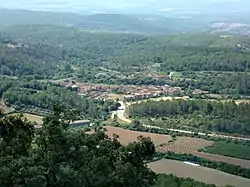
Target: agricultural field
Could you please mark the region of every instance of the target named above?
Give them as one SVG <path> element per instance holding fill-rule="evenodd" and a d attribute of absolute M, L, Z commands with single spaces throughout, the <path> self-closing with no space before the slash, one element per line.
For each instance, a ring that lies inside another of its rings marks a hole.
<path fill-rule="evenodd" d="M 201 152 L 197 152 L 193 153 L 193 155 L 210 160 L 219 162 L 223 162 L 234 165 L 240 166 L 244 168 L 249 168 L 250 170 L 250 160 L 241 159 L 225 156 L 213 154 Z"/>
<path fill-rule="evenodd" d="M 29 121 L 31 122 L 35 122 L 39 125 L 41 125 L 43 122 L 43 117 L 38 115 L 36 115 L 25 113 L 14 113 L 9 115 L 17 115 L 22 114 L 24 118 L 25 118 Z"/>
<path fill-rule="evenodd" d="M 166 145 L 165 145 L 158 147 L 159 151 L 164 152 L 172 152 L 180 154 L 185 154 L 185 153 L 189 154 L 193 154 L 195 152 L 208 146 L 212 146 L 213 144 L 213 142 L 212 141 L 208 141 L 203 139 L 186 137 L 178 137 L 176 141 L 173 142 Z"/>
<path fill-rule="evenodd" d="M 119 135 L 119 139 L 118 139 L 121 143 L 125 145 L 129 144 L 129 143 L 137 140 L 137 137 L 142 136 L 146 137 L 150 137 L 152 141 L 153 141 L 156 146 L 167 143 L 172 140 L 171 136 L 167 135 L 162 135 L 150 133 L 140 132 L 133 131 L 129 130 L 126 130 L 121 128 L 109 126 L 106 126 L 105 129 L 107 130 L 106 133 L 110 138 L 113 138 L 113 134 L 115 134 Z"/>
<path fill-rule="evenodd" d="M 189 178 L 209 184 L 215 184 L 219 186 L 224 186 L 228 184 L 238 187 L 249 187 L 250 181 L 250 179 L 247 179 L 233 175 L 222 172 L 217 170 L 199 166 L 199 167 L 186 164 L 183 163 L 179 161 L 169 160 L 161 160 L 148 164 L 149 169 L 150 168 L 157 173 L 163 173 L 176 175 L 178 177 Z"/>
<path fill-rule="evenodd" d="M 223 156 L 223 154 L 218 152 L 211 153 L 203 152 L 199 152 L 199 150 L 203 150 L 207 148 L 208 147 L 216 146 L 217 142 L 208 141 L 203 139 L 186 137 L 179 137 L 174 141 L 170 143 L 158 146 L 157 145 L 157 150 L 161 152 L 168 152 L 170 151 L 179 154 L 192 154 L 198 157 L 204 158 L 209 160 L 223 162 L 234 165 L 237 165 L 246 168 L 250 168 L 250 160 L 235 158 L 231 156 L 237 154 L 232 150 L 231 149 L 232 153 L 231 154 L 227 156 Z M 239 147 L 237 147 L 237 149 L 241 154 L 248 155 L 250 154 L 250 150 L 249 152 L 245 147 L 245 152 L 243 151 L 239 151 L 240 150 L 242 146 L 239 145 Z"/>
<path fill-rule="evenodd" d="M 250 146 L 248 145 L 237 144 L 233 143 L 221 142 L 215 142 L 212 146 L 206 147 L 203 151 L 208 153 L 221 155 L 233 157 L 237 158 L 246 159 L 250 160 Z"/>
<path fill-rule="evenodd" d="M 25 113 L 22 115 L 30 121 L 33 122 L 35 122 L 40 125 L 41 124 L 43 123 L 43 117 L 42 116 L 34 115 Z"/>

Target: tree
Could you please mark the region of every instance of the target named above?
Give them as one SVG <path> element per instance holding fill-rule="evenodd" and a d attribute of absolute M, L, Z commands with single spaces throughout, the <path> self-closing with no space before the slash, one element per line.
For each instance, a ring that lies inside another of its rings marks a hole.
<path fill-rule="evenodd" d="M 68 112 L 59 106 L 53 106 L 53 114 L 45 119 L 42 128 L 38 129 L 34 133 L 34 126 L 25 119 L 20 116 L 7 116 L 0 120 L 1 134 L 0 174 L 0 187 L 7 187 L 18 186 L 29 187 L 33 186 L 40 187 L 53 187 L 62 186 L 69 187 L 71 186 L 80 187 L 84 186 L 89 187 L 95 187 L 99 186 L 106 187 L 115 187 L 119 186 L 124 187 L 150 187 L 155 181 L 156 177 L 155 173 L 148 169 L 144 163 L 144 161 L 152 159 L 155 152 L 155 146 L 149 138 L 138 137 L 138 142 L 131 143 L 127 146 L 121 145 L 115 138 L 113 141 L 106 136 L 104 130 L 99 130 L 93 134 L 87 134 L 83 131 L 78 129 L 74 130 L 69 130 L 69 119 L 61 119 Z M 16 144 L 13 148 L 8 146 Z"/>

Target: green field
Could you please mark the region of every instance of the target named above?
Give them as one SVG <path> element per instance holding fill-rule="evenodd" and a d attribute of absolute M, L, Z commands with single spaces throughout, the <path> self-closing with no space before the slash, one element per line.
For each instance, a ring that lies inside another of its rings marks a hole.
<path fill-rule="evenodd" d="M 246 159 L 250 160 L 250 146 L 248 145 L 237 144 L 233 143 L 219 142 L 215 142 L 213 146 L 212 147 L 208 147 L 203 151 L 205 152 L 213 154 L 217 154 L 227 156 L 244 159 Z"/>

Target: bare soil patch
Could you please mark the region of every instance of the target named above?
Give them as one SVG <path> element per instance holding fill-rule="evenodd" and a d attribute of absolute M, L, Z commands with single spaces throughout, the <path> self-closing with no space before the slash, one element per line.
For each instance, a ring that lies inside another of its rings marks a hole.
<path fill-rule="evenodd" d="M 241 159 L 225 156 L 214 154 L 206 153 L 202 152 L 198 152 L 198 150 L 203 149 L 206 147 L 214 145 L 212 141 L 208 141 L 203 139 L 186 137 L 177 137 L 179 138 L 175 141 L 171 143 L 162 146 L 158 146 L 158 151 L 163 152 L 169 152 L 169 151 L 180 154 L 192 154 L 198 157 L 204 158 L 209 160 L 223 162 L 234 165 L 237 165 L 246 168 L 250 168 L 250 160 Z"/>
<path fill-rule="evenodd" d="M 163 135 L 155 134 L 151 133 L 139 132 L 128 130 L 123 129 L 121 128 L 109 126 L 106 126 L 105 129 L 107 129 L 106 133 L 111 139 L 113 138 L 113 134 L 115 134 L 119 136 L 118 140 L 123 144 L 126 145 L 132 142 L 137 141 L 137 137 L 142 136 L 151 138 L 151 139 L 154 143 L 156 146 L 162 144 L 167 143 L 172 139 L 171 136 L 167 135 Z"/>
<path fill-rule="evenodd" d="M 23 116 L 29 120 L 29 121 L 39 123 L 37 124 L 42 124 L 43 122 L 43 117 L 41 116 L 35 115 L 24 113 Z"/>
<path fill-rule="evenodd" d="M 198 181 L 201 181 L 208 184 L 215 184 L 219 186 L 231 185 L 239 187 L 249 187 L 250 181 L 250 179 L 246 179 L 241 177 L 225 173 L 218 170 L 208 168 L 199 166 L 199 167 L 186 164 L 183 163 L 178 161 L 170 160 L 162 160 L 148 164 L 148 167 L 152 169 L 154 171 L 158 173 L 174 174 L 175 175 L 179 177 L 188 178 L 188 177 Z"/>
<path fill-rule="evenodd" d="M 175 141 L 167 145 L 162 146 L 157 149 L 162 152 L 170 152 L 168 151 L 174 152 L 179 154 L 183 154 L 187 153 L 188 154 L 192 154 L 196 152 L 201 149 L 202 149 L 208 146 L 212 146 L 214 142 L 206 140 L 197 138 L 183 137 L 177 137 L 179 138 Z"/>
<path fill-rule="evenodd" d="M 241 159 L 230 157 L 219 155 L 212 154 L 208 153 L 201 152 L 197 152 L 193 154 L 196 156 L 201 157 L 209 160 L 223 162 L 231 164 L 240 166 L 246 168 L 250 168 L 250 160 Z"/>

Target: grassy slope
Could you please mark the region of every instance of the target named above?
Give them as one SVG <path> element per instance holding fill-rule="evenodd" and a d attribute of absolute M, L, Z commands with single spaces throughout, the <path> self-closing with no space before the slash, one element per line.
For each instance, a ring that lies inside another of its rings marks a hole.
<path fill-rule="evenodd" d="M 238 158 L 246 159 L 250 159 L 250 146 L 238 144 L 222 142 L 215 142 L 215 143 L 212 147 L 208 147 L 203 151 L 209 153 L 216 154 L 233 157 Z"/>

